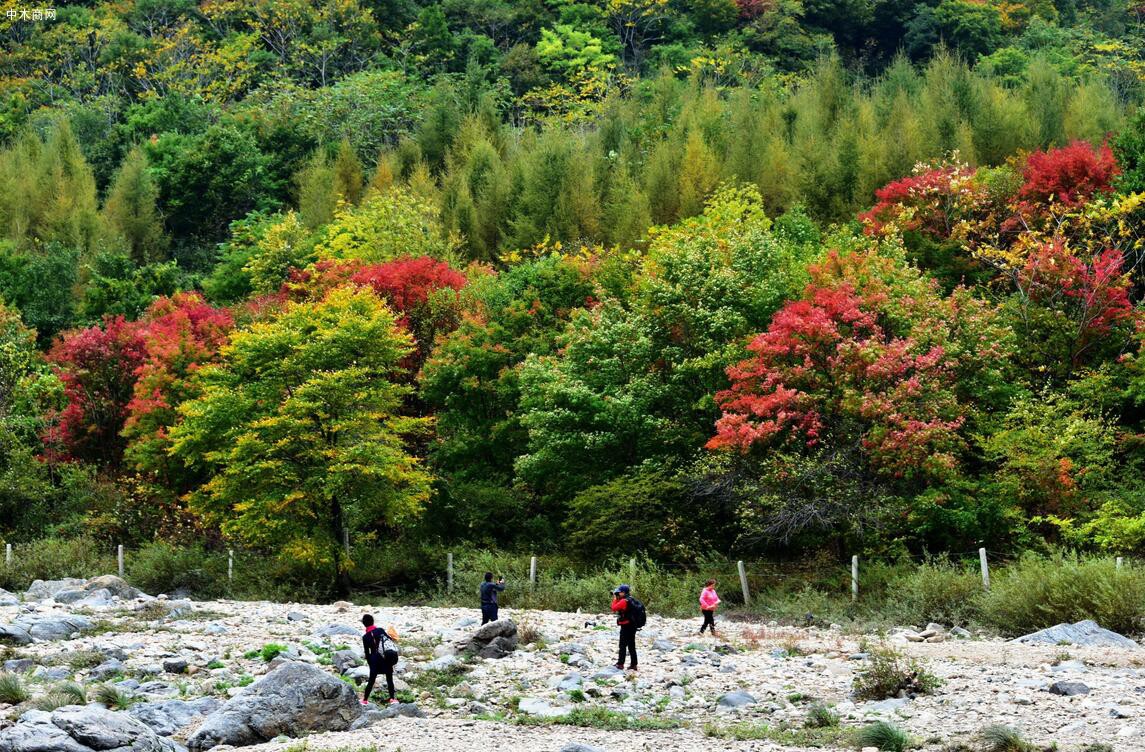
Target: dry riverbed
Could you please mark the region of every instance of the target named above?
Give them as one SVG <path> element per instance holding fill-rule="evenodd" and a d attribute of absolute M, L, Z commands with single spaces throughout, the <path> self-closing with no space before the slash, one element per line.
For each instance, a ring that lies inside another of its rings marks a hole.
<path fill-rule="evenodd" d="M 141 602 L 124 599 L 104 605 L 79 606 L 47 600 L 0 606 L 0 623 L 81 613 L 95 627 L 74 639 L 37 641 L 8 650 L 9 669 L 29 672 L 33 699 L 5 710 L 10 724 L 59 683 L 109 684 L 151 704 L 208 697 L 225 702 L 284 660 L 273 653 L 353 676 L 360 648 L 358 619 L 366 610 L 397 630 L 403 649 L 400 694 L 426 717 L 388 717 L 359 730 L 311 734 L 304 740 L 278 740 L 243 748 L 256 752 L 295 750 L 400 750 L 404 752 L 469 752 L 490 748 L 554 752 L 580 744 L 604 750 L 755 750 L 844 749 L 854 742 L 846 731 L 885 719 L 907 731 L 922 750 L 978 749 L 977 733 L 997 723 L 1019 729 L 1028 741 L 1065 750 L 1145 750 L 1145 649 L 1023 645 L 979 636 L 931 643 L 909 642 L 900 635 L 860 637 L 835 629 L 801 629 L 721 622 L 719 637 L 697 636 L 698 621 L 651 617 L 638 639 L 640 670 L 636 674 L 614 672 L 616 632 L 609 615 L 502 611 L 521 627 L 522 645 L 505 658 L 484 660 L 453 656 L 448 648 L 476 630 L 477 609 L 373 608 L 367 604 L 306 605 L 257 602 Z M 862 655 L 884 643 L 920 660 L 942 683 L 933 695 L 861 703 L 852 698 L 852 679 L 870 663 Z M 808 711 L 818 704 L 826 705 L 841 719 L 839 728 L 807 728 Z M 1053 695 L 1048 687 L 1059 682 L 1083 684 L 1089 692 L 1072 696 Z M 200 717 L 168 738 L 182 745 L 202 721 Z"/>

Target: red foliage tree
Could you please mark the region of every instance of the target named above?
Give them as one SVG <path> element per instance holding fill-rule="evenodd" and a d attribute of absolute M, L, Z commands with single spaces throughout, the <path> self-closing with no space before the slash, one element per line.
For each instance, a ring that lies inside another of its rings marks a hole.
<path fill-rule="evenodd" d="M 398 323 L 408 329 L 415 337 L 418 350 L 407 364 L 414 371 L 428 354 L 436 337 L 455 328 L 459 321 L 457 298 L 438 298 L 433 294 L 441 290 L 460 291 L 468 281 L 465 276 L 447 264 L 427 256 L 404 258 L 380 264 L 368 264 L 356 261 L 321 261 L 308 270 L 296 270 L 287 285 L 294 295 L 302 297 L 321 296 L 333 288 L 348 284 L 369 288 L 385 300 L 399 316 Z"/>
<path fill-rule="evenodd" d="M 900 231 L 917 230 L 936 238 L 945 239 L 950 237 L 957 222 L 985 201 L 986 193 L 974 182 L 975 170 L 961 165 L 945 165 L 918 171 L 916 174 L 893 181 L 875 192 L 877 203 L 868 211 L 859 215 L 859 219 L 865 226 L 866 234 L 875 235 L 883 233 L 887 226 L 893 223 Z"/>
<path fill-rule="evenodd" d="M 1065 147 L 1030 153 L 1023 171 L 1024 182 L 1018 193 L 1018 198 L 1025 202 L 1043 203 L 1054 200 L 1071 207 L 1076 206 L 1096 194 L 1112 191 L 1112 181 L 1120 172 L 1108 143 L 1096 148 L 1087 142 L 1078 140 Z"/>
<path fill-rule="evenodd" d="M 117 467 L 122 459 L 125 443 L 120 434 L 126 419 L 135 381 L 135 374 L 146 358 L 146 347 L 141 325 L 125 321 L 123 317 L 108 317 L 102 325 L 65 333 L 53 344 L 47 356 L 63 382 L 67 404 L 52 420 L 44 438 L 47 449 L 47 458 L 53 460 L 84 460 Z"/>
<path fill-rule="evenodd" d="M 139 470 L 162 472 L 166 467 L 167 429 L 175 422 L 177 405 L 194 395 L 190 377 L 202 365 L 215 359 L 234 325 L 234 319 L 229 311 L 213 307 L 197 293 L 179 293 L 173 297 L 158 300 L 148 309 L 140 323 L 146 356 L 135 373 L 135 381 L 123 432 L 130 442 L 127 454 Z"/>
<path fill-rule="evenodd" d="M 1108 249 L 1087 262 L 1070 253 L 1064 243 L 1059 240 L 1038 246 L 1016 276 L 1020 295 L 1024 299 L 1064 313 L 1072 324 L 1070 358 L 1075 365 L 1082 360 L 1089 349 L 1115 326 L 1132 320 L 1136 316 L 1129 297 L 1130 280 L 1123 270 L 1123 256 L 1119 251 Z"/>
<path fill-rule="evenodd" d="M 790 302 L 774 316 L 770 327 L 748 345 L 753 356 L 727 369 L 732 386 L 716 396 L 723 411 L 708 448 L 733 448 L 746 451 L 758 446 L 861 446 L 870 467 L 882 474 L 898 479 L 941 474 L 953 468 L 962 442 L 958 432 L 964 420 L 953 388 L 953 362 L 942 343 L 942 299 L 921 289 L 903 310 L 903 298 L 860 264 L 845 269 L 850 279 L 830 281 L 818 272 L 801 300 Z M 930 307 L 932 315 L 902 327 L 903 314 L 918 315 Z M 840 264 L 836 256 L 829 265 Z"/>

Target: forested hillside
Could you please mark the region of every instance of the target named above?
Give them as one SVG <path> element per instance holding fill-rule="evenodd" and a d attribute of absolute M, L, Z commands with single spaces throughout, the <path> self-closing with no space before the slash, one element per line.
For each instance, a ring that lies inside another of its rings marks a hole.
<path fill-rule="evenodd" d="M 128 0 L 63 3 L 41 20 L 2 0 L 0 30 L 0 531 L 6 541 L 87 535 L 105 544 L 159 541 L 270 552 L 313 573 L 352 573 L 343 538 L 415 554 L 442 544 L 554 551 L 589 561 L 636 554 L 685 566 L 710 553 L 786 557 L 865 550 L 877 555 L 1058 548 L 1145 554 L 1145 308 L 1145 26 L 1145 5 L 1125 0 L 594 0 L 327 0 Z"/>

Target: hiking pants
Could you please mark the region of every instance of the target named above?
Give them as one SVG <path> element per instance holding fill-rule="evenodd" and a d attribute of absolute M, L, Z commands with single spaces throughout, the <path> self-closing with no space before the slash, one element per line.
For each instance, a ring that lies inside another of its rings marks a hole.
<path fill-rule="evenodd" d="M 363 700 L 368 701 L 376 679 L 380 673 L 384 673 L 386 677 L 388 691 L 390 700 L 395 697 L 395 688 L 393 676 L 393 668 L 383 657 L 379 657 L 377 661 L 369 660 L 370 672 L 369 677 L 364 692 Z"/>
<path fill-rule="evenodd" d="M 619 652 L 618 664 L 625 664 L 626 652 L 630 653 L 631 659 L 630 668 L 637 668 L 637 654 L 635 641 L 637 629 L 630 625 L 620 625 Z"/>

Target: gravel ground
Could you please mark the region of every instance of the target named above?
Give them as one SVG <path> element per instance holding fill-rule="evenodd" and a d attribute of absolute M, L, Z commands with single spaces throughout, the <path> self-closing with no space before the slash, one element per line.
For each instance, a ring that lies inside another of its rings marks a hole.
<path fill-rule="evenodd" d="M 99 633 L 61 642 L 38 642 L 19 650 L 40 665 L 62 665 L 80 651 L 124 651 L 122 676 L 152 676 L 169 685 L 168 696 L 232 696 L 270 668 L 262 658 L 245 656 L 271 642 L 289 647 L 291 657 L 328 666 L 332 649 L 359 650 L 358 619 L 367 610 L 398 631 L 404 651 L 399 671 L 427 718 L 391 718 L 359 731 L 314 735 L 301 742 L 272 742 L 247 749 L 263 752 L 286 750 L 401 750 L 405 752 L 470 752 L 494 745 L 498 749 L 557 752 L 573 741 L 607 750 L 797 750 L 805 747 L 781 745 L 774 740 L 734 741 L 705 736 L 707 727 L 801 728 L 812 703 L 831 705 L 846 728 L 886 719 L 908 731 L 925 750 L 977 747 L 975 736 L 985 726 L 1001 723 L 1019 729 L 1031 743 L 1072 751 L 1103 743 L 1115 750 L 1145 750 L 1145 649 L 1030 646 L 979 636 L 933 643 L 910 642 L 893 633 L 884 642 L 919 660 L 943 682 L 936 694 L 883 702 L 858 702 L 851 697 L 852 680 L 869 662 L 860 655 L 885 639 L 846 634 L 838 629 L 801 629 L 722 622 L 719 638 L 695 635 L 700 621 L 651 617 L 639 637 L 640 672 L 616 677 L 599 676 L 615 659 L 616 630 L 609 615 L 502 611 L 541 639 L 502 659 L 463 662 L 459 679 L 437 685 L 423 680 L 430 661 L 450 663 L 448 646 L 472 633 L 477 609 L 373 608 L 365 604 L 316 605 L 213 601 L 187 604 L 182 615 L 156 620 L 153 612 L 111 608 L 90 613 Z M 617 731 L 560 724 L 522 725 L 517 703 L 523 697 L 556 715 L 574 708 L 604 708 L 631 718 L 680 724 L 678 729 Z M 50 602 L 0 608 L 0 619 L 69 612 Z M 1089 693 L 1063 697 L 1047 691 L 1052 682 L 1083 682 Z M 186 659 L 188 673 L 171 676 L 161 666 L 172 657 Z M 741 708 L 729 709 L 720 700 L 737 691 L 752 696 Z M 74 678 L 91 683 L 91 666 L 76 666 Z"/>

